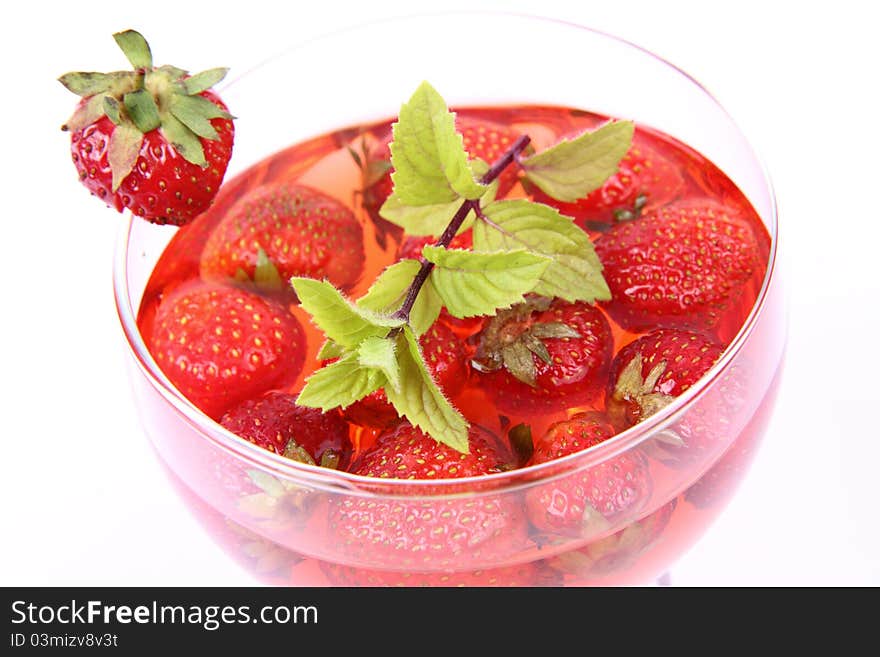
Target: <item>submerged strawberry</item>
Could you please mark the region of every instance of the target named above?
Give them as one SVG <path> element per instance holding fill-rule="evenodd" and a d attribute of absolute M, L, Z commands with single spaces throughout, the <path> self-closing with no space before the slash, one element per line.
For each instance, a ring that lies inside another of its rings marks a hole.
<path fill-rule="evenodd" d="M 151 334 L 146 336 L 150 351 L 159 366 L 181 393 L 208 415 L 216 419 L 228 408 L 270 389 L 288 384 L 298 377 L 303 365 L 305 350 L 305 334 L 299 322 L 284 309 L 268 300 L 243 290 L 209 283 L 193 282 L 173 291 L 161 301 L 156 313 Z"/>
<path fill-rule="evenodd" d="M 765 400 L 745 427 L 738 431 L 734 442 L 729 445 L 719 460 L 684 492 L 686 501 L 700 509 L 706 509 L 714 506 L 720 507 L 727 503 L 746 474 L 758 450 L 769 415 L 767 411 L 769 406 Z M 728 418 L 735 417 L 734 413 L 741 407 L 728 396 L 726 401 L 728 405 L 726 414 Z M 724 427 L 716 427 L 716 433 L 724 433 Z"/>
<path fill-rule="evenodd" d="M 673 200 L 679 193 L 683 185 L 683 178 L 674 164 L 652 149 L 637 132 L 631 147 L 619 164 L 617 171 L 604 182 L 602 186 L 575 202 L 565 202 L 554 199 L 534 185 L 528 185 L 528 191 L 535 201 L 556 207 L 562 213 L 573 218 L 581 225 L 588 228 L 609 226 L 617 222 L 631 220 L 643 213 L 651 211 Z"/>
<path fill-rule="evenodd" d="M 622 349 L 612 365 L 607 401 L 609 411 L 622 428 L 632 425 L 656 413 L 693 386 L 715 363 L 724 351 L 720 344 L 702 334 L 674 329 L 661 329 L 645 335 Z M 736 433 L 730 428 L 731 419 L 736 417 L 746 396 L 738 367 L 733 367 L 720 378 L 704 396 L 694 403 L 676 424 L 659 433 L 646 447 L 654 456 L 671 466 L 709 459 Z"/>
<path fill-rule="evenodd" d="M 130 30 L 113 35 L 134 69 L 109 73 L 68 73 L 58 80 L 82 98 L 74 114 L 62 128 L 71 132 L 72 158 L 82 183 L 96 196 L 121 212 L 127 208 L 135 215 L 157 224 L 185 225 L 210 206 L 219 189 L 232 152 L 234 128 L 225 104 L 210 88 L 224 77 L 227 69 L 214 69 L 190 76 L 186 71 L 170 66 L 154 67 L 148 44 L 139 33 Z"/>
<path fill-rule="evenodd" d="M 350 209 L 332 197 L 320 191 L 298 183 L 285 181 L 257 187 L 239 199 L 228 211 L 208 239 L 201 256 L 200 271 L 205 280 L 223 281 L 242 277 L 254 278 L 261 251 L 275 267 L 283 281 L 297 275 L 325 279 L 343 288 L 352 286 L 360 277 L 365 259 L 362 229 Z"/>
<path fill-rule="evenodd" d="M 534 526 L 541 532 L 579 535 L 585 532 L 596 532 L 637 509 L 646 501 L 651 491 L 651 482 L 646 461 L 638 450 L 633 449 L 600 464 L 536 487 L 527 492 L 526 505 L 529 518 Z M 535 445 L 535 451 L 527 465 L 536 465 L 555 460 L 600 444 L 616 434 L 607 417 L 599 413 L 581 413 L 561 422 L 555 423 Z"/>
<path fill-rule="evenodd" d="M 499 496 L 483 496 L 478 497 L 410 499 L 392 496 L 381 498 L 347 496 L 335 503 L 330 515 L 330 525 L 341 550 L 361 560 L 368 557 L 375 567 L 421 571 L 445 568 L 468 569 L 468 561 L 483 562 L 494 557 L 501 557 L 525 544 L 526 537 L 524 518 L 512 500 Z M 358 459 L 350 471 L 357 475 L 381 479 L 436 480 L 483 476 L 512 468 L 512 456 L 487 432 L 473 425 L 468 432 L 469 453 L 462 453 L 434 439 L 404 422 L 396 428 L 381 435 L 373 446 Z"/>
<path fill-rule="evenodd" d="M 609 410 L 622 427 L 628 427 L 652 415 L 669 404 L 693 385 L 711 368 L 723 351 L 723 347 L 711 339 L 699 333 L 673 329 L 660 329 L 643 336 L 622 348 L 612 364 L 607 399 Z"/>
<path fill-rule="evenodd" d="M 558 409 L 571 405 L 591 402 L 600 393 L 605 381 L 613 344 L 610 326 L 601 311 L 585 302 L 568 303 L 535 297 L 525 303 L 500 312 L 486 324 L 479 336 L 479 345 L 474 362 L 475 369 L 481 373 L 481 385 L 488 390 L 500 409 L 516 414 L 525 414 Z"/>
<path fill-rule="evenodd" d="M 352 447 L 350 442 L 348 425 L 336 410 L 324 413 L 317 409 L 298 406 L 294 395 L 276 391 L 272 391 L 260 397 L 247 400 L 227 411 L 220 420 L 221 425 L 243 438 L 267 450 L 299 461 L 336 468 L 346 468 L 351 457 Z"/>
<path fill-rule="evenodd" d="M 659 543 L 677 505 L 677 497 L 637 522 L 632 523 L 622 530 L 597 541 L 593 541 L 581 549 L 563 553 L 551 560 L 550 566 L 561 572 L 572 574 L 580 578 L 598 578 L 622 572 L 632 567 L 642 555 Z"/>
<path fill-rule="evenodd" d="M 623 327 L 633 331 L 650 330 L 658 326 L 701 329 L 712 328 L 739 295 L 743 284 L 752 276 L 759 263 L 757 242 L 751 227 L 738 210 L 709 199 L 693 199 L 669 204 L 636 220 L 616 225 L 596 242 L 596 251 L 604 267 L 604 275 L 613 297 L 602 305 Z"/>
<path fill-rule="evenodd" d="M 469 371 L 464 344 L 447 325 L 438 321 L 433 324 L 419 340 L 422 350 L 430 371 L 435 381 L 447 397 L 455 396 L 463 387 Z M 357 424 L 382 429 L 390 426 L 399 420 L 399 414 L 388 401 L 383 390 L 379 389 L 345 409 L 344 414 L 346 418 Z"/>

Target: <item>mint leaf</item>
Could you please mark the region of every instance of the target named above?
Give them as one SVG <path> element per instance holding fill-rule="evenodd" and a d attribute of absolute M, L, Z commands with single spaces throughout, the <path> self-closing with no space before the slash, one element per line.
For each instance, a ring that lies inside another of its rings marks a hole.
<path fill-rule="evenodd" d="M 404 204 L 396 193 L 392 193 L 386 200 L 379 211 L 380 216 L 390 222 L 401 227 L 410 235 L 427 236 L 439 236 L 450 222 L 452 218 L 462 205 L 462 201 L 458 198 L 448 203 L 414 206 Z M 472 210 L 462 225 L 462 230 L 469 228 L 475 217 Z"/>
<path fill-rule="evenodd" d="M 306 381 L 305 385 L 296 400 L 297 404 L 326 411 L 336 407 L 344 408 L 365 397 L 386 384 L 385 376 L 378 370 L 361 367 L 357 353 L 350 353 L 338 360 L 315 371 Z"/>
<path fill-rule="evenodd" d="M 616 172 L 619 163 L 630 147 L 635 125 L 630 121 L 615 121 L 604 125 L 593 132 L 587 132 L 570 141 L 565 140 L 545 150 L 522 161 L 522 166 L 528 179 L 553 198 L 566 202 L 572 202 L 584 197 L 602 185 L 606 179 Z"/>
<path fill-rule="evenodd" d="M 408 290 L 421 265 L 417 260 L 405 259 L 389 266 L 383 271 L 364 296 L 357 301 L 358 306 L 377 313 L 391 314 L 400 308 L 404 301 Z M 442 308 L 442 302 L 430 280 L 427 280 L 420 290 L 410 313 L 410 324 L 417 336 L 423 334 L 436 320 Z"/>
<path fill-rule="evenodd" d="M 474 248 L 480 251 L 500 251 L 512 249 L 525 249 L 530 253 L 548 257 L 550 262 L 533 291 L 547 297 L 559 297 L 569 302 L 607 300 L 611 298 L 610 291 L 602 275 L 602 266 L 586 233 L 573 223 L 572 219 L 545 205 L 522 200 L 502 200 L 485 207 L 482 212 L 486 220 L 477 221 L 473 228 Z"/>
<path fill-rule="evenodd" d="M 427 236 L 440 236 L 444 231 L 462 204 L 462 200 L 458 198 L 450 202 L 430 205 L 415 206 L 404 204 L 396 193 L 392 193 L 387 199 L 379 211 L 381 217 L 401 227 L 410 235 Z M 497 193 L 499 183 L 497 179 L 488 185 L 486 191 L 481 198 L 481 203 L 485 205 L 494 201 Z M 478 158 L 470 162 L 476 175 L 483 176 L 488 170 L 490 166 Z M 464 220 L 458 232 L 459 234 L 471 227 L 476 216 L 471 210 Z"/>
<path fill-rule="evenodd" d="M 345 354 L 344 348 L 331 340 L 326 340 L 321 347 L 316 357 L 319 360 L 329 360 L 338 358 Z"/>
<path fill-rule="evenodd" d="M 486 192 L 486 186 L 474 180 L 474 173 L 469 165 L 462 138 L 455 130 L 454 114 L 449 111 L 444 100 L 430 84 L 423 82 L 409 100 L 401 108 L 398 120 L 393 126 L 393 140 L 390 145 L 391 159 L 394 170 L 392 177 L 395 192 L 403 204 L 417 206 L 449 203 L 461 197 L 472 199 L 480 198 Z"/>
<path fill-rule="evenodd" d="M 440 297 L 450 313 L 457 318 L 482 315 L 494 315 L 497 309 L 509 307 L 524 300 L 523 296 L 535 288 L 550 263 L 549 259 L 542 255 L 519 249 L 503 252 L 477 252 L 431 246 L 424 246 L 423 256 L 435 265 L 430 277 Z"/>
<path fill-rule="evenodd" d="M 386 396 L 401 416 L 405 417 L 414 425 L 438 441 L 464 453 L 468 453 L 468 425 L 466 420 L 448 401 L 434 381 L 427 368 L 416 337 L 409 327 L 405 327 L 397 337 L 397 359 L 400 370 L 400 390 L 396 391 L 388 385 L 385 390 Z"/>
<path fill-rule="evenodd" d="M 367 337 L 385 337 L 391 328 L 402 325 L 403 321 L 378 315 L 364 308 L 356 306 L 349 301 L 335 288 L 329 282 L 302 277 L 292 277 L 291 282 L 303 308 L 311 315 L 313 321 L 324 333 L 326 337 L 343 347 L 355 348 Z"/>
<path fill-rule="evenodd" d="M 400 390 L 400 382 L 399 367 L 396 359 L 395 348 L 395 340 L 388 338 L 371 337 L 364 340 L 357 348 L 357 354 L 359 363 L 363 368 L 377 370 L 384 374 L 389 386 L 396 390 Z"/>

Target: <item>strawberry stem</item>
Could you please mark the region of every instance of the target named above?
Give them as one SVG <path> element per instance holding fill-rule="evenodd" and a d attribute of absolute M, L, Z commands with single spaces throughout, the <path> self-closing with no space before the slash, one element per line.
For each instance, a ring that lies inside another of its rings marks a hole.
<path fill-rule="evenodd" d="M 434 263 L 421 258 L 421 266 L 407 292 L 403 305 L 394 313 L 393 317 L 409 322 L 410 314 L 420 291 L 434 267 Z M 522 135 L 511 145 L 509 149 L 496 160 L 482 177 L 480 182 L 486 186 L 491 183 L 503 172 L 505 168 L 518 159 L 520 155 L 530 142 L 530 136 Z M 465 200 L 452 218 L 434 246 L 447 248 L 455 236 L 470 211 L 480 212 L 479 198 L 472 200 Z"/>

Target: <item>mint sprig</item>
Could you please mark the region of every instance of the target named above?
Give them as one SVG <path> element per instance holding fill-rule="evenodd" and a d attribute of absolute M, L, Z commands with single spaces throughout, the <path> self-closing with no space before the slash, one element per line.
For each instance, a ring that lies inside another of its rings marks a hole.
<path fill-rule="evenodd" d="M 521 157 L 531 140 L 524 134 L 491 166 L 470 158 L 455 127 L 455 117 L 439 94 L 425 81 L 401 109 L 390 146 L 394 188 L 380 215 L 414 235 L 437 235 L 437 243 L 424 247 L 420 260 L 402 260 L 386 268 L 362 298 L 352 302 L 328 282 L 302 278 L 290 279 L 302 305 L 327 338 L 318 358 L 334 360 L 309 376 L 297 402 L 322 409 L 345 407 L 381 388 L 399 414 L 440 442 L 466 453 L 468 423 L 436 384 L 417 340 L 435 322 L 443 307 L 455 317 L 490 316 L 523 302 L 527 294 L 589 302 L 610 298 L 601 265 L 586 234 L 570 218 L 547 206 L 525 200 L 496 200 L 498 175 L 514 162 L 542 191 L 559 200 L 572 201 L 599 187 L 613 173 L 632 142 L 633 123 L 619 120 L 526 158 Z M 472 228 L 475 250 L 449 249 L 453 237 Z M 532 355 L 543 356 L 538 338 L 514 355 L 531 364 Z"/>
<path fill-rule="evenodd" d="M 564 140 L 554 146 L 523 160 L 521 165 L 530 181 L 553 198 L 565 202 L 574 202 L 600 187 L 609 176 L 615 172 L 621 160 L 629 149 L 634 131 L 634 123 L 627 121 L 614 121 L 606 124 L 592 132 L 586 132 L 572 140 Z"/>
<path fill-rule="evenodd" d="M 523 301 L 525 295 L 536 287 L 551 261 L 547 257 L 521 249 L 492 252 L 478 252 L 433 246 L 424 246 L 423 257 L 435 266 L 431 273 L 431 282 L 451 315 L 460 318 L 485 315 L 494 315 L 497 309 L 506 308 Z"/>
<path fill-rule="evenodd" d="M 418 260 L 404 259 L 387 267 L 380 275 L 365 295 L 357 301 L 358 306 L 379 313 L 393 314 L 399 310 L 406 299 L 413 280 L 417 275 L 422 265 Z M 408 323 L 418 337 L 426 332 L 437 319 L 444 304 L 432 282 L 428 279 L 419 291 L 409 312 Z"/>

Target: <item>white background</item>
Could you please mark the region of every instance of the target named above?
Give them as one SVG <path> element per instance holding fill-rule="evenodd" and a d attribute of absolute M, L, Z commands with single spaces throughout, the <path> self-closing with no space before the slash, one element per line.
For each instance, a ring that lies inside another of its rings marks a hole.
<path fill-rule="evenodd" d="M 109 70 L 123 65 L 110 34 L 134 26 L 150 39 L 158 59 L 194 70 L 225 64 L 240 72 L 293 42 L 380 15 L 417 13 L 417 2 L 345 2 L 293 3 L 128 3 L 91 0 L 84 5 L 19 2 L 15 16 L 0 26 L 4 70 L 0 143 L 2 305 L 0 327 L 0 435 L 1 585 L 239 585 L 253 582 L 199 530 L 164 479 L 140 429 L 126 380 L 125 351 L 111 296 L 111 262 L 120 216 L 104 209 L 81 188 L 69 160 L 67 136 L 58 130 L 76 101 L 54 80 L 68 70 Z M 500 8 L 557 17 L 589 25 L 639 43 L 693 74 L 726 106 L 764 158 L 775 182 L 781 210 L 781 249 L 790 309 L 790 338 L 783 388 L 764 446 L 737 497 L 703 539 L 673 569 L 673 582 L 684 585 L 880 585 L 878 380 L 878 264 L 880 252 L 880 105 L 876 96 L 880 50 L 869 3 L 673 2 L 467 2 L 444 2 L 444 8 Z M 382 75 L 381 64 L 360 53 L 356 63 L 366 75 Z"/>

